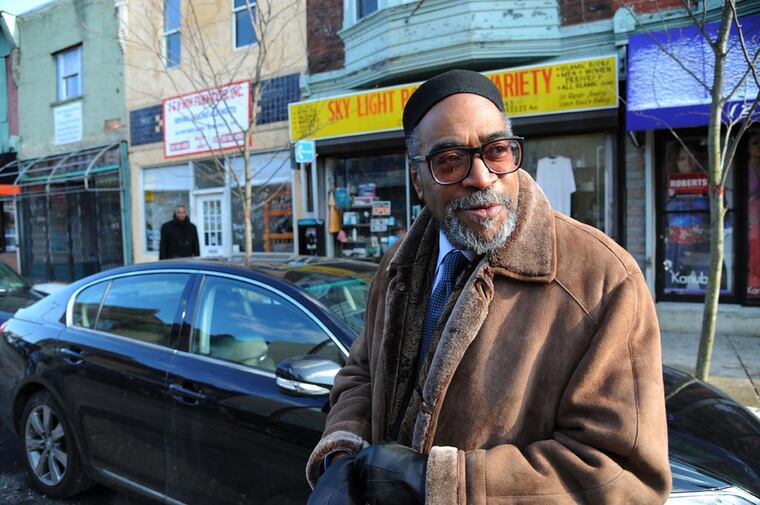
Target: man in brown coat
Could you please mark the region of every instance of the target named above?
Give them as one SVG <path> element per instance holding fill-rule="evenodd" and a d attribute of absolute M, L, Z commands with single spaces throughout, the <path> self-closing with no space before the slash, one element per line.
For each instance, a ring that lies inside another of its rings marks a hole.
<path fill-rule="evenodd" d="M 488 79 L 471 71 L 451 71 L 428 80 L 412 95 L 403 114 L 414 187 L 426 206 L 407 235 L 384 256 L 370 292 L 364 327 L 334 385 L 325 432 L 307 464 L 307 478 L 314 489 L 310 504 L 537 504 L 663 504 L 671 486 L 658 327 L 653 304 L 639 268 L 629 254 L 601 232 L 554 211 L 542 191 L 521 168 L 522 140 L 513 136 L 498 90 Z"/>

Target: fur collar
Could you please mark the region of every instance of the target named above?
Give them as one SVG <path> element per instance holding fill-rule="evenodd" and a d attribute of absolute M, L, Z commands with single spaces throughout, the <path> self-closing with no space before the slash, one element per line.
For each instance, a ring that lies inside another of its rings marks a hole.
<path fill-rule="evenodd" d="M 520 169 L 517 174 L 519 178 L 519 193 L 517 207 L 517 223 L 514 231 L 504 244 L 489 256 L 488 261 L 494 274 L 498 274 L 524 281 L 547 283 L 552 281 L 556 274 L 557 258 L 554 213 L 548 200 L 540 188 L 526 171 Z M 390 270 L 409 266 L 414 261 L 426 230 L 430 226 L 434 226 L 431 213 L 426 206 L 414 222 L 405 239 L 396 251 L 389 265 Z"/>

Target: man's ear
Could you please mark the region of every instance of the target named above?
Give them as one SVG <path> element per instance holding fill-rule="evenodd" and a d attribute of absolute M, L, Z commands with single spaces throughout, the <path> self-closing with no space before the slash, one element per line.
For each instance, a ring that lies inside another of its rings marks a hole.
<path fill-rule="evenodd" d="M 413 185 L 417 194 L 420 199 L 424 202 L 423 189 L 422 181 L 418 172 L 416 168 L 411 168 L 410 171 Z"/>

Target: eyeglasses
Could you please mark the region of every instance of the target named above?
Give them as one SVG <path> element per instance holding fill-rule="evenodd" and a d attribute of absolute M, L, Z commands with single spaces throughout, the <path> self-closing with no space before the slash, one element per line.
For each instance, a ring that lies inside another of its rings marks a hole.
<path fill-rule="evenodd" d="M 485 166 L 491 172 L 498 175 L 505 175 L 518 170 L 521 166 L 524 141 L 523 137 L 504 137 L 485 143 L 478 147 L 466 147 L 446 148 L 434 151 L 426 156 L 420 156 L 410 157 L 410 161 L 418 162 L 426 161 L 434 179 L 438 184 L 445 185 L 454 184 L 461 181 L 467 177 L 471 171 L 474 154 L 479 154 Z"/>

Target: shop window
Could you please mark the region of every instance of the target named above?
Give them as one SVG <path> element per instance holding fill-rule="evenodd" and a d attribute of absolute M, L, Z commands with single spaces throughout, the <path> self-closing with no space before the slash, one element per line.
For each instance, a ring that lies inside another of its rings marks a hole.
<path fill-rule="evenodd" d="M 594 134 L 528 139 L 525 144 L 523 168 L 532 175 L 549 199 L 554 209 L 577 220 L 606 232 L 612 235 L 612 201 L 609 180 L 613 171 L 613 144 L 611 135 L 599 133 Z"/>
<path fill-rule="evenodd" d="M 337 159 L 335 166 L 335 187 L 330 197 L 330 211 L 329 230 L 336 241 L 336 255 L 347 257 L 380 258 L 393 243 L 404 235 L 407 229 L 406 208 L 405 160 L 403 154 L 389 154 L 372 157 Z"/>
<path fill-rule="evenodd" d="M 288 152 L 261 153 L 251 157 L 251 166 L 253 209 L 251 222 L 252 226 L 252 250 L 256 252 L 293 252 L 292 191 L 292 176 Z M 236 251 L 243 252 L 245 248 L 242 195 L 244 190 L 243 163 L 242 158 L 233 158 L 230 163 L 240 185 L 232 188 L 230 195 L 232 214 L 232 244 Z"/>
<path fill-rule="evenodd" d="M 225 161 L 222 159 L 197 161 L 192 163 L 194 172 L 194 189 L 200 189 L 221 188 L 227 185 L 227 175 L 225 165 Z"/>
<path fill-rule="evenodd" d="M 749 134 L 747 145 L 747 173 L 748 203 L 747 207 L 748 215 L 748 254 L 746 298 L 756 303 L 760 300 L 760 130 L 755 130 Z"/>
<path fill-rule="evenodd" d="M 3 217 L 4 239 L 5 252 L 15 252 L 17 249 L 17 240 L 16 217 L 14 206 L 11 202 L 4 202 L 2 206 Z"/>
<path fill-rule="evenodd" d="M 55 54 L 57 78 L 57 99 L 61 101 L 77 97 L 82 95 L 83 88 L 82 83 L 82 47 L 81 45 Z"/>
<path fill-rule="evenodd" d="M 164 65 L 168 68 L 174 67 L 179 65 L 181 61 L 181 36 L 180 32 L 181 22 L 181 8 L 180 4 L 181 0 L 164 0 L 164 26 L 162 50 Z"/>
<path fill-rule="evenodd" d="M 185 205 L 189 210 L 190 192 L 192 188 L 190 168 L 187 164 L 170 167 L 152 168 L 143 170 L 143 201 L 146 251 L 159 251 L 160 239 L 160 231 L 162 224 L 172 219 L 175 208 L 179 205 Z"/>
<path fill-rule="evenodd" d="M 664 295 L 703 295 L 707 286 L 710 248 L 710 217 L 707 174 L 705 170 L 707 159 L 704 137 L 683 137 L 683 143 L 675 140 L 665 141 L 664 158 L 661 162 L 660 206 L 662 259 L 659 270 L 661 290 Z M 734 236 L 733 231 L 734 214 L 733 209 L 733 192 L 729 177 L 726 187 L 726 204 L 727 210 L 724 226 L 724 249 L 725 255 L 720 290 L 721 294 L 732 294 L 734 290 L 733 251 Z"/>
<path fill-rule="evenodd" d="M 233 32 L 235 48 L 239 48 L 251 45 L 256 43 L 256 35 L 254 25 L 256 18 L 256 0 L 233 0 Z"/>

